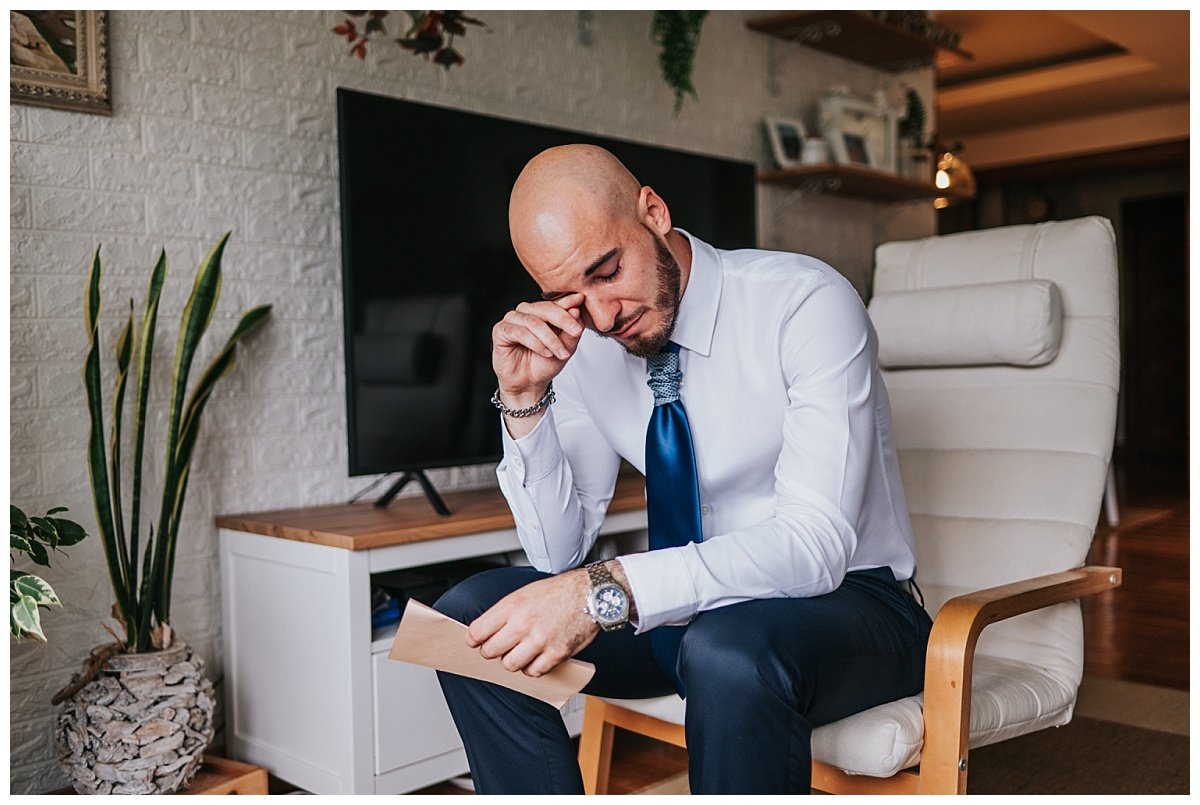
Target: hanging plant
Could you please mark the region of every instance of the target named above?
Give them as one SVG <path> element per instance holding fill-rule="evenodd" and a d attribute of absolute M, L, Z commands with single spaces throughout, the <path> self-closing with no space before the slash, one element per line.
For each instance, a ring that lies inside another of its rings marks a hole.
<path fill-rule="evenodd" d="M 453 46 L 454 36 L 466 35 L 466 24 L 482 26 L 486 30 L 490 30 L 481 20 L 467 16 L 461 11 L 407 11 L 413 22 L 404 37 L 394 40 L 403 48 L 445 67 L 464 64 L 465 59 Z M 345 37 L 351 45 L 350 54 L 364 60 L 366 53 L 366 46 L 374 34 L 387 36 L 384 21 L 389 11 L 345 11 L 349 16 L 343 23 L 333 28 L 333 32 Z M 355 20 L 367 17 L 361 30 Z"/>
<path fill-rule="evenodd" d="M 695 55 L 699 40 L 701 26 L 708 12 L 704 11 L 657 11 L 654 15 L 651 32 L 652 39 L 660 46 L 659 63 L 663 79 L 675 92 L 675 113 L 678 114 L 682 106 L 684 95 L 689 94 L 694 98 L 698 97 L 692 82 L 692 75 Z"/>

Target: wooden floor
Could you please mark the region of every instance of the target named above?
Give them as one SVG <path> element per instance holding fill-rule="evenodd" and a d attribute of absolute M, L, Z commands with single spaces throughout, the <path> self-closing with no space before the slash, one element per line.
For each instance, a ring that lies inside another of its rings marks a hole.
<path fill-rule="evenodd" d="M 1119 498 L 1120 520 L 1116 529 L 1109 527 L 1102 516 L 1087 562 L 1123 568 L 1123 584 L 1119 589 L 1084 601 L 1085 643 L 1085 674 L 1189 690 L 1189 564 L 1190 507 L 1187 472 L 1185 468 L 1176 471 L 1140 469 L 1136 479 L 1123 484 Z"/>
<path fill-rule="evenodd" d="M 1102 514 L 1087 563 L 1122 567 L 1123 583 L 1119 589 L 1088 599 L 1084 606 L 1086 675 L 1185 689 L 1189 689 L 1189 539 L 1190 509 L 1186 468 L 1178 472 L 1138 470 L 1137 479 L 1122 482 L 1119 497 L 1120 520 L 1116 528 L 1109 527 Z M 685 751 L 617 729 L 609 790 L 615 794 L 637 791 L 687 768 Z M 467 793 L 451 784 L 441 784 L 416 793 L 431 794 Z"/>

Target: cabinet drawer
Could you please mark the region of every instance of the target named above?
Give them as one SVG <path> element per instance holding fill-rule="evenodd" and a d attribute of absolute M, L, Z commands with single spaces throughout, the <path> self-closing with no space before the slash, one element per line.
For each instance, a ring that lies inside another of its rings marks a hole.
<path fill-rule="evenodd" d="M 375 773 L 380 774 L 460 749 L 461 741 L 440 689 L 435 670 L 389 659 L 386 652 L 372 654 L 374 707 Z"/>

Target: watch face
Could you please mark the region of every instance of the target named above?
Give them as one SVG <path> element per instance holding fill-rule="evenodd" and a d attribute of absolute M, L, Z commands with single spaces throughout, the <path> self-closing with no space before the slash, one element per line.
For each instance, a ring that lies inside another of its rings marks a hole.
<path fill-rule="evenodd" d="M 617 584 L 606 584 L 593 591 L 592 596 L 593 611 L 596 619 L 602 623 L 614 623 L 624 618 L 628 608 L 628 603 L 624 592 Z"/>

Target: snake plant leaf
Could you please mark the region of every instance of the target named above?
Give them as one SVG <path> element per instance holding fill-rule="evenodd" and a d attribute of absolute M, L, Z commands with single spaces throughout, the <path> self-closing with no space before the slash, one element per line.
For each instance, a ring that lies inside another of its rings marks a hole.
<path fill-rule="evenodd" d="M 135 441 L 131 503 L 130 549 L 131 559 L 131 574 L 129 585 L 131 592 L 138 589 L 137 561 L 139 551 L 142 475 L 145 442 L 146 420 L 157 317 L 161 295 L 168 269 L 168 261 L 164 250 L 160 250 L 160 254 L 151 275 L 147 291 L 146 306 L 142 317 L 141 332 L 138 342 L 134 423 Z"/>
<path fill-rule="evenodd" d="M 9 583 L 22 597 L 32 599 L 36 605 L 48 606 L 53 605 L 61 606 L 61 603 L 51 586 L 45 581 L 34 575 L 26 574 Z"/>
<path fill-rule="evenodd" d="M 87 462 L 100 536 L 118 605 L 127 613 L 131 605 L 127 582 L 122 573 L 112 517 L 107 460 L 103 435 L 104 431 L 99 354 L 98 319 L 101 305 L 100 282 L 102 272 L 99 247 L 92 260 L 85 300 L 85 325 L 89 340 L 89 348 L 84 365 L 84 382 L 90 419 L 87 455 Z"/>
<path fill-rule="evenodd" d="M 112 412 L 113 416 L 112 431 L 110 443 L 110 474 L 114 527 L 121 565 L 126 579 L 130 578 L 130 561 L 125 533 L 123 515 L 123 501 L 121 491 L 121 473 L 120 454 L 125 390 L 132 353 L 132 334 L 134 322 L 133 307 L 133 300 L 130 299 L 129 316 L 118 338 L 116 349 L 117 375 Z"/>
<path fill-rule="evenodd" d="M 46 642 L 45 636 L 41 629 L 39 612 L 35 601 L 27 596 L 23 596 L 18 602 L 12 605 L 11 616 L 12 624 L 17 630 L 17 635 L 27 634 Z"/>
<path fill-rule="evenodd" d="M 164 479 L 158 529 L 160 537 L 156 549 L 153 571 L 156 577 L 156 586 L 162 583 L 169 553 L 170 515 L 176 508 L 174 498 L 178 488 L 177 470 L 174 458 L 177 448 L 187 380 L 197 346 L 213 316 L 220 291 L 222 254 L 231 233 L 226 232 L 199 266 L 193 288 L 182 315 L 173 371 L 172 388 L 165 457 L 166 461 L 166 475 Z M 161 622 L 165 617 L 165 603 L 161 599 L 156 602 L 155 613 Z"/>
<path fill-rule="evenodd" d="M 170 525 L 171 532 L 167 542 L 169 549 L 166 564 L 164 599 L 169 603 L 162 613 L 169 618 L 169 604 L 174 565 L 175 547 L 192 455 L 198 437 L 202 413 L 216 384 L 235 364 L 237 344 L 265 323 L 271 312 L 271 305 L 262 305 L 247 311 L 240 320 L 221 351 L 210 363 L 202 374 L 189 399 L 175 459 L 177 490 L 175 496 L 176 505 L 171 514 Z"/>

